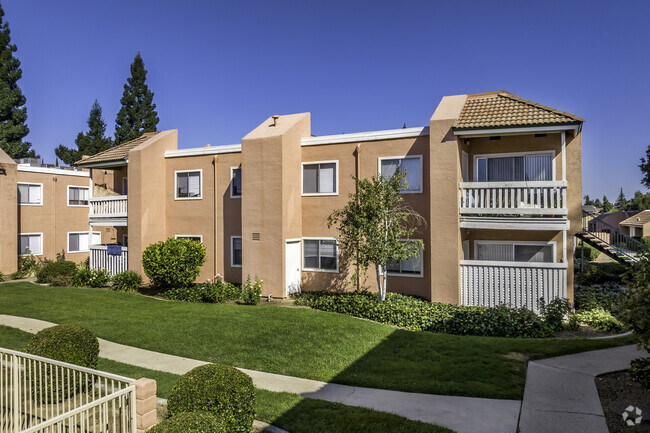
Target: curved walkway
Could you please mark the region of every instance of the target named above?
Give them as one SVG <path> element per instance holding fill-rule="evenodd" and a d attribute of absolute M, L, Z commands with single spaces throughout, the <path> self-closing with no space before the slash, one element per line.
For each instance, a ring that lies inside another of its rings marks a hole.
<path fill-rule="evenodd" d="M 348 386 L 244 369 L 239 369 L 251 377 L 256 387 L 272 391 L 298 394 L 304 397 L 363 407 L 399 415 L 413 420 L 445 426 L 459 433 L 515 433 L 521 405 L 520 401 L 436 395 L 404 392 Z M 99 339 L 101 357 L 112 360 L 141 367 L 180 375 L 207 362 L 155 352 L 115 343 Z M 57 324 L 41 320 L 0 314 L 0 325 L 10 326 L 28 332 L 34 333 Z"/>
<path fill-rule="evenodd" d="M 272 391 L 298 394 L 304 397 L 325 400 L 397 414 L 413 420 L 445 426 L 460 433 L 553 433 L 572 432 L 607 433 L 608 431 L 594 379 L 597 375 L 627 369 L 631 360 L 648 354 L 631 345 L 528 362 L 528 367 L 523 401 L 476 398 L 413 393 L 349 386 L 244 369 L 239 369 L 251 377 L 256 387 Z M 141 367 L 180 375 L 207 362 L 140 349 L 99 339 L 101 357 Z M 34 333 L 56 324 L 40 320 L 0 314 L 0 324 Z"/>

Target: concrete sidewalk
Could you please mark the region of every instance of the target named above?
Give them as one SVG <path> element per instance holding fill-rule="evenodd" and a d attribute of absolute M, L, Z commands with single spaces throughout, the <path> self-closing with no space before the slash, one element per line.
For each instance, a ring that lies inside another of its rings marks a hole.
<path fill-rule="evenodd" d="M 608 433 L 608 429 L 595 383 L 595 377 L 602 374 L 628 369 L 632 359 L 649 355 L 644 351 L 639 350 L 634 346 L 618 347 L 529 362 L 519 425 L 520 433 Z"/>
<path fill-rule="evenodd" d="M 304 397 L 341 403 L 352 406 L 358 406 L 395 414 L 414 420 L 445 426 L 459 433 L 516 433 L 521 405 L 521 401 L 435 395 L 384 390 L 341 385 L 244 369 L 239 369 L 251 377 L 256 387 L 272 391 L 298 394 Z M 182 375 L 196 366 L 207 364 L 202 361 L 160 353 L 123 345 L 99 339 L 101 357 L 149 369 Z M 33 333 L 56 324 L 40 320 L 0 314 L 0 325 L 13 327 Z"/>

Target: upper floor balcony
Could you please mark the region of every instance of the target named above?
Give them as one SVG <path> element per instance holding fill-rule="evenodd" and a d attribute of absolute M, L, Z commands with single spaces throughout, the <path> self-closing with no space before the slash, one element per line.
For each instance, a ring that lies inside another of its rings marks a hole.
<path fill-rule="evenodd" d="M 568 215 L 567 202 L 567 181 L 520 181 L 518 182 L 460 182 L 459 187 L 459 207 L 461 215 L 508 216 L 536 216 L 559 217 Z"/>
<path fill-rule="evenodd" d="M 128 226 L 127 219 L 128 204 L 127 195 L 117 195 L 119 196 L 96 197 L 89 199 L 90 210 L 89 213 L 89 224 L 96 226 Z"/>

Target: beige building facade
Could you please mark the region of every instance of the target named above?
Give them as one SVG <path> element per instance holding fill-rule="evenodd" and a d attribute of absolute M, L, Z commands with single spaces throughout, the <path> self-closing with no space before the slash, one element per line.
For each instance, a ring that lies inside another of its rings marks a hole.
<path fill-rule="evenodd" d="M 269 117 L 236 144 L 189 149 L 177 149 L 177 130 L 151 133 L 78 162 L 76 166 L 91 170 L 92 190 L 103 195 L 91 197 L 85 223 L 102 235 L 102 243 L 121 243 L 121 256 L 110 256 L 101 248 L 91 259 L 91 265 L 110 267 L 113 272 L 128 268 L 142 273 L 141 253 L 149 244 L 169 238 L 186 237 L 202 242 L 208 252 L 199 281 L 221 274 L 226 280 L 239 283 L 248 275 L 264 279 L 264 296 L 285 297 L 302 290 L 350 290 L 351 268 L 343 266 L 335 228 L 327 228 L 327 217 L 336 209 L 344 206 L 355 187 L 353 177 L 389 176 L 398 169 L 406 172 L 409 189 L 402 192 L 406 203 L 423 216 L 426 223 L 417 227 L 413 239 L 421 239 L 425 246 L 419 257 L 390 265 L 388 290 L 420 296 L 433 301 L 473 305 L 509 304 L 538 310 L 541 298 L 573 297 L 573 254 L 575 233 L 581 229 L 581 131 L 583 119 L 512 95 L 504 91 L 444 97 L 424 127 L 313 137 L 310 113 Z M 375 269 L 370 269 L 364 286 L 376 291 Z"/>

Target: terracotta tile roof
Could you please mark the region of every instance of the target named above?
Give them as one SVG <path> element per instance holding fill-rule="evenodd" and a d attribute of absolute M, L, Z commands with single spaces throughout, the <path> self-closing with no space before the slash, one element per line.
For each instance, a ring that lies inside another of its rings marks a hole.
<path fill-rule="evenodd" d="M 640 212 L 625 220 L 620 223 L 620 224 L 629 225 L 642 225 L 647 223 L 650 222 L 650 210 L 647 210 Z"/>
<path fill-rule="evenodd" d="M 501 127 L 536 126 L 567 124 L 576 124 L 584 122 L 584 119 L 569 113 L 564 112 L 529 101 L 505 91 L 469 95 L 459 117 L 454 124 L 454 129 L 472 129 Z"/>
<path fill-rule="evenodd" d="M 130 150 L 138 146 L 157 134 L 159 132 L 148 132 L 135 139 L 118 145 L 76 162 L 73 164 L 80 166 L 93 163 L 112 162 L 126 159 Z"/>

